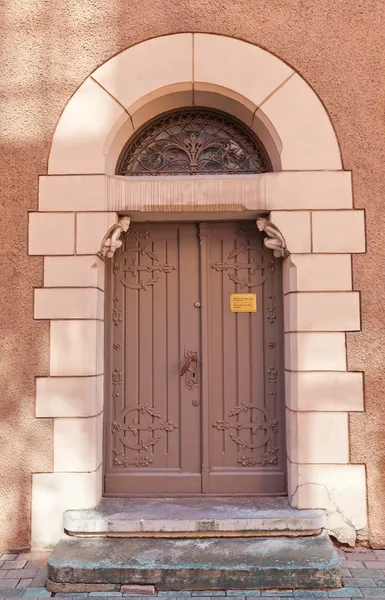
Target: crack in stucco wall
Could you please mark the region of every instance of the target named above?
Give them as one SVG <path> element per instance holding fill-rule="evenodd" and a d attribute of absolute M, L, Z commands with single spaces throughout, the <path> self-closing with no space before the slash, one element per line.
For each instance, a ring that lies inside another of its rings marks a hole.
<path fill-rule="evenodd" d="M 326 525 L 326 529 L 328 533 L 336 538 L 339 542 L 344 543 L 354 546 L 357 539 L 367 539 L 367 528 L 361 523 L 356 522 L 358 519 L 352 514 L 351 507 L 347 506 L 342 506 L 335 496 L 338 494 L 349 492 L 351 486 L 347 487 L 342 490 L 329 489 L 327 484 L 323 484 L 314 482 L 305 482 L 297 485 L 294 491 L 290 496 L 290 504 L 295 507 L 299 508 L 316 509 L 324 509 L 327 518 Z M 314 502 L 304 501 L 300 499 L 300 490 L 306 487 L 309 496 L 313 495 L 318 499 Z M 320 488 L 323 498 L 319 493 Z M 354 511 L 354 503 L 352 505 Z"/>

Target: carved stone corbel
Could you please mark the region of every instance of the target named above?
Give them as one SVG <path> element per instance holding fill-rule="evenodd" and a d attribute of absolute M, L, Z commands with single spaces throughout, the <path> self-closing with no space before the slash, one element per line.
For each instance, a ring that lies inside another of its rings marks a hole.
<path fill-rule="evenodd" d="M 268 219 L 264 217 L 261 217 L 256 220 L 256 224 L 259 230 L 260 231 L 265 233 L 267 237 L 264 238 L 264 243 L 265 247 L 273 251 L 273 255 L 277 258 L 286 258 L 289 254 L 286 243 L 284 237 L 276 225 L 275 225 Z"/>
<path fill-rule="evenodd" d="M 122 233 L 124 233 L 128 231 L 130 224 L 130 216 L 124 216 L 119 219 L 118 222 L 111 226 L 103 238 L 99 252 L 97 254 L 102 260 L 113 257 L 117 249 L 121 247 L 123 242 L 119 239 Z"/>

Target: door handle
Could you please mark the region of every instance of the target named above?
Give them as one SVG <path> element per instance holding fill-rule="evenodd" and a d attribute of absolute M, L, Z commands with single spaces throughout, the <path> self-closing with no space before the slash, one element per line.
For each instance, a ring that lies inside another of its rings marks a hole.
<path fill-rule="evenodd" d="M 187 389 L 191 390 L 199 385 L 198 380 L 198 371 L 197 352 L 189 351 L 186 345 L 185 349 L 184 354 L 185 361 L 181 369 L 180 377 L 185 376 L 185 385 Z"/>

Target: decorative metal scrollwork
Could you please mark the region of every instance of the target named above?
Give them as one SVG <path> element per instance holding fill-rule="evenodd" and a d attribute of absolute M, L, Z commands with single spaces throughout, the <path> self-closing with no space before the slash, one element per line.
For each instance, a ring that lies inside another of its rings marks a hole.
<path fill-rule="evenodd" d="M 116 296 L 114 296 L 113 301 L 113 305 L 114 307 L 112 311 L 112 320 L 115 326 L 119 326 L 122 321 L 122 310 L 118 308 L 118 304 L 120 299 Z"/>
<path fill-rule="evenodd" d="M 261 142 L 239 121 L 223 113 L 200 108 L 184 109 L 168 113 L 145 125 L 133 139 L 128 142 L 121 155 L 117 169 L 117 175 L 175 175 L 258 173 L 263 173 L 271 170 L 270 162 Z"/>
<path fill-rule="evenodd" d="M 277 393 L 278 371 L 274 366 L 270 366 L 267 370 L 266 385 L 266 392 L 267 400 L 270 404 L 274 405 L 276 399 Z"/>
<path fill-rule="evenodd" d="M 145 240 L 151 237 L 151 233 L 146 231 L 135 231 L 129 230 L 126 235 L 126 237 L 131 237 L 134 239 L 138 241 Z"/>
<path fill-rule="evenodd" d="M 138 454 L 135 457 L 135 462 L 130 462 L 128 458 L 124 454 L 124 453 L 117 450 L 113 448 L 113 464 L 116 466 L 120 466 L 129 467 L 127 466 L 145 467 L 149 466 L 153 461 L 149 456 L 142 456 Z"/>
<path fill-rule="evenodd" d="M 167 263 L 161 263 L 158 257 L 150 250 L 148 246 L 139 246 L 126 249 L 123 254 L 123 263 L 115 263 L 114 268 L 115 273 L 118 274 L 121 283 L 126 287 L 133 290 L 142 290 L 146 291 L 149 287 L 155 285 L 159 280 L 158 273 L 162 272 L 167 274 L 172 272 L 176 267 Z M 133 279 L 137 279 L 138 274 L 143 272 L 148 274 L 147 279 L 140 279 L 139 283 L 130 282 L 130 280 L 125 277 L 125 273 L 129 273 Z M 149 258 L 152 262 L 149 264 L 139 264 L 139 258 L 140 256 Z M 127 261 L 130 254 L 138 255 Z"/>
<path fill-rule="evenodd" d="M 159 412 L 146 404 L 141 404 L 124 409 L 119 416 L 119 420 L 112 421 L 112 433 L 115 437 L 116 444 L 121 443 L 126 449 L 136 451 L 135 460 L 131 461 L 125 454 L 125 453 L 114 448 L 113 451 L 113 462 L 115 466 L 128 466 L 145 467 L 150 465 L 154 461 L 148 455 L 144 456 L 139 454 L 142 450 L 148 452 L 150 447 L 154 447 L 161 439 L 163 433 L 169 434 L 179 427 L 170 420 L 163 420 Z M 130 423 L 127 419 L 135 412 L 137 416 L 132 416 Z M 133 439 L 127 437 L 126 433 L 130 433 Z M 142 437 L 143 433 L 147 434 L 144 440 Z M 147 420 L 142 418 L 147 416 Z M 154 421 L 158 419 L 161 421 Z"/>
<path fill-rule="evenodd" d="M 265 311 L 266 317 L 266 318 L 271 324 L 275 322 L 276 316 L 276 310 L 275 299 L 273 295 L 269 295 L 269 304 Z"/>
<path fill-rule="evenodd" d="M 228 431 L 229 438 L 238 446 L 238 455 L 237 464 L 242 467 L 252 466 L 258 464 L 263 466 L 274 465 L 278 463 L 277 453 L 279 448 L 274 445 L 271 447 L 273 441 L 275 441 L 275 435 L 278 431 L 279 425 L 278 421 L 274 419 L 270 421 L 266 411 L 260 407 L 241 403 L 229 411 L 228 420 L 218 420 L 211 426 L 220 431 Z M 242 431 L 249 430 L 251 435 L 257 436 L 262 431 L 262 439 L 254 442 L 249 442 L 242 437 Z M 265 452 L 262 457 L 256 456 L 253 451 L 265 447 Z M 277 374 L 275 369 L 270 369 L 270 376 L 276 378 Z M 246 417 L 243 421 L 239 415 Z M 250 452 L 250 454 L 242 454 L 245 452 Z M 275 374 L 271 372 L 275 370 Z"/>
<path fill-rule="evenodd" d="M 211 268 L 217 271 L 223 271 L 227 272 L 229 279 L 242 288 L 254 288 L 264 284 L 269 275 L 267 271 L 271 268 L 270 261 L 267 263 L 263 263 L 263 258 L 256 247 L 249 245 L 245 246 L 241 246 L 231 251 L 227 257 L 227 261 L 234 259 L 234 262 L 217 262 L 210 266 Z M 256 282 L 251 281 L 251 277 L 259 271 L 264 271 L 264 275 Z M 248 278 L 239 278 L 238 271 L 248 270 Z M 247 262 L 238 262 L 238 258 L 242 255 L 246 255 Z"/>

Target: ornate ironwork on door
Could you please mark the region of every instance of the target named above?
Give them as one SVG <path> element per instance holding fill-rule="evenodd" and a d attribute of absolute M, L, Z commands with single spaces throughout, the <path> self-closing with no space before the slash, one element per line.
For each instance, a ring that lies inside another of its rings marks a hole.
<path fill-rule="evenodd" d="M 233 262 L 216 262 L 210 266 L 216 271 L 222 271 L 227 272 L 229 279 L 234 283 L 239 285 L 241 289 L 246 288 L 251 289 L 262 285 L 267 279 L 269 275 L 269 270 L 274 269 L 274 264 L 273 260 L 265 261 L 263 256 L 255 246 L 249 245 L 243 245 L 233 250 L 227 255 L 227 260 Z M 264 272 L 264 275 L 259 278 L 253 277 L 258 273 Z M 246 275 L 241 279 L 241 272 L 246 271 Z M 242 257 L 246 257 L 246 260 L 237 260 Z"/>
<path fill-rule="evenodd" d="M 238 449 L 237 464 L 241 467 L 246 467 L 260 464 L 264 467 L 278 464 L 278 459 L 276 455 L 280 448 L 275 445 L 272 449 L 271 443 L 275 441 L 275 435 L 278 431 L 279 422 L 275 419 L 269 421 L 268 411 L 262 407 L 250 404 L 241 404 L 234 407 L 229 411 L 227 420 L 217 420 L 212 426 L 219 431 L 227 431 L 230 439 L 236 444 Z M 245 431 L 249 431 L 248 439 L 250 434 L 255 437 L 260 434 L 258 441 L 251 442 L 241 436 Z M 260 451 L 261 449 L 265 450 L 261 457 L 256 455 L 255 451 Z M 241 418 L 243 412 L 243 421 Z"/>
<path fill-rule="evenodd" d="M 145 175 L 178 175 L 264 173 L 272 169 L 266 152 L 259 140 L 239 121 L 223 113 L 201 108 L 184 109 L 168 113 L 145 125 L 125 146 L 118 163 L 117 174 L 126 176 Z"/>
<path fill-rule="evenodd" d="M 255 224 L 227 222 L 202 223 L 134 223 L 118 238 L 112 233 L 104 242 L 109 253 L 119 240 L 107 277 L 107 308 L 110 326 L 107 360 L 106 447 L 105 490 L 111 495 L 228 494 L 278 494 L 285 492 L 284 411 L 282 355 L 282 312 L 281 261 L 266 247 L 265 238 Z M 231 310 L 231 296 L 254 296 L 255 310 L 239 312 Z"/>
<path fill-rule="evenodd" d="M 277 321 L 280 311 L 276 304 L 277 287 L 279 279 L 279 261 L 263 243 L 263 238 L 257 236 L 252 228 L 243 227 L 232 232 L 230 224 L 214 225 L 210 226 L 215 235 L 215 226 L 218 230 L 212 244 L 212 257 L 221 256 L 221 261 L 213 260 L 210 266 L 214 272 L 209 282 L 214 296 L 216 287 L 220 289 L 224 297 L 231 293 L 254 292 L 258 298 L 256 313 L 242 314 L 235 325 L 230 322 L 238 317 L 234 314 L 230 315 L 227 311 L 223 316 L 223 325 L 226 329 L 226 338 L 222 341 L 224 350 L 233 335 L 233 345 L 229 356 L 233 357 L 234 348 L 238 348 L 235 352 L 238 361 L 236 374 L 231 381 L 229 365 L 222 371 L 227 402 L 223 402 L 222 414 L 218 409 L 215 418 L 211 424 L 214 429 L 213 447 L 223 449 L 232 457 L 228 462 L 235 459 L 238 468 L 257 468 L 274 469 L 279 463 L 279 455 L 282 450 L 282 434 L 280 425 L 282 407 L 278 404 L 279 374 L 279 348 L 276 341 L 279 337 L 279 325 Z M 240 381 L 243 386 L 239 394 Z M 216 318 L 213 310 L 212 320 Z M 216 307 L 215 312 L 221 310 Z"/>

